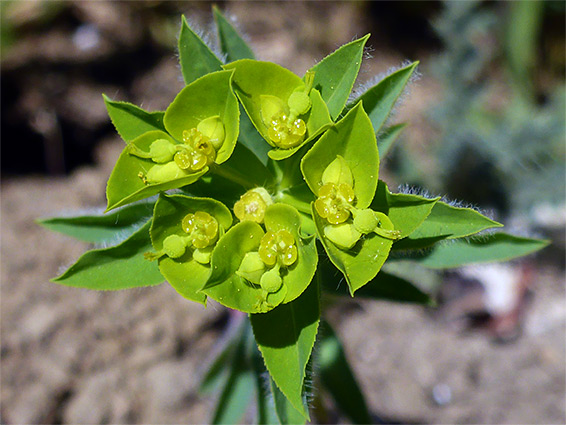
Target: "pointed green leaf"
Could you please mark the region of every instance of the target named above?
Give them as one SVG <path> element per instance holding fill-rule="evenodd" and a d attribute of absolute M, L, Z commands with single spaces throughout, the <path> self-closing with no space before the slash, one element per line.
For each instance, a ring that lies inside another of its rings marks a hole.
<path fill-rule="evenodd" d="M 155 207 L 153 224 L 151 228 L 151 236 L 153 247 L 157 253 L 163 249 L 163 241 L 170 235 L 188 236 L 182 228 L 182 220 L 187 214 L 202 211 L 208 213 L 218 221 L 220 234 L 230 227 L 232 222 L 232 216 L 230 212 L 222 203 L 210 198 L 196 198 L 183 195 L 169 195 L 161 194 Z M 204 265 L 196 261 L 193 257 L 193 249 L 187 248 L 185 254 L 179 258 L 174 259 L 165 255 L 159 258 L 159 269 L 168 282 L 185 298 L 205 304 L 206 300 L 205 295 L 199 292 L 206 282 L 210 274 L 210 265 Z"/>
<path fill-rule="evenodd" d="M 294 91 L 305 88 L 305 84 L 302 79 L 290 71 L 274 63 L 243 59 L 224 65 L 224 69 L 235 70 L 233 80 L 235 91 L 252 123 L 268 144 L 275 146 L 268 135 L 268 129 L 264 121 L 265 109 L 262 115 L 262 106 L 273 105 L 277 100 L 285 109 L 289 98 Z M 289 152 L 279 152 L 275 154 L 275 159 L 282 159 L 293 154 L 302 146 L 316 138 L 326 128 L 332 124 L 326 105 L 320 97 L 320 93 L 313 89 L 309 94 L 312 105 L 305 115 L 298 116 L 305 121 L 307 130 L 305 139 L 297 147 L 283 150 Z M 274 149 L 278 152 L 284 149 Z"/>
<path fill-rule="evenodd" d="M 279 306 L 267 313 L 259 314 L 252 314 L 250 318 L 255 338 L 271 377 L 279 388 L 295 409 L 299 411 L 305 418 L 309 418 L 308 410 L 304 403 L 304 392 L 303 387 L 305 379 L 307 363 L 310 358 L 316 337 L 320 316 L 319 281 L 315 278 L 301 296 L 293 301 Z"/>
<path fill-rule="evenodd" d="M 280 421 L 277 416 L 276 409 L 272 394 L 271 387 L 267 385 L 266 378 L 268 375 L 263 359 L 255 341 L 249 320 L 246 320 L 250 329 L 251 338 L 249 350 L 250 352 L 252 368 L 255 375 L 255 383 L 257 398 L 257 425 L 265 425 L 276 424 Z M 271 379 L 268 380 L 272 383 Z"/>
<path fill-rule="evenodd" d="M 378 134 L 377 141 L 380 158 L 384 158 L 389 152 L 403 130 L 406 126 L 406 124 L 398 124 L 389 127 L 385 129 L 385 130 Z"/>
<path fill-rule="evenodd" d="M 495 233 L 474 238 L 462 240 L 457 240 L 436 244 L 433 249 L 420 257 L 414 256 L 414 259 L 421 265 L 426 267 L 438 269 L 445 268 L 454 268 L 469 264 L 506 261 L 516 258 L 531 254 L 549 245 L 549 241 L 519 237 L 503 233 Z"/>
<path fill-rule="evenodd" d="M 179 37 L 179 59 L 184 80 L 186 84 L 190 84 L 195 80 L 211 72 L 221 70 L 222 63 L 197 34 L 191 29 L 183 15 L 181 29 Z"/>
<path fill-rule="evenodd" d="M 163 167 L 163 164 L 157 164 L 150 159 L 139 158 L 131 153 L 127 146 L 118 159 L 108 181 L 106 190 L 108 203 L 107 211 L 130 203 L 156 195 L 160 192 L 181 187 L 193 183 L 208 171 L 208 167 L 204 167 L 201 171 L 190 173 L 181 170 L 173 176 L 168 176 L 163 182 L 157 183 L 145 184 L 140 176 L 147 176 L 149 171 L 154 167 Z M 144 151 L 148 152 L 152 143 L 159 139 L 165 139 L 174 144 L 178 143 L 169 135 L 161 131 L 149 131 L 129 143 Z"/>
<path fill-rule="evenodd" d="M 255 376 L 251 367 L 247 347 L 248 338 L 247 334 L 250 333 L 249 327 L 244 327 L 245 331 L 238 343 L 234 353 L 228 366 L 229 370 L 229 376 L 218 401 L 213 415 L 212 424 L 236 424 L 241 423 L 241 421 L 255 392 L 254 381 L 255 383 Z"/>
<path fill-rule="evenodd" d="M 287 288 L 287 293 L 282 303 L 287 303 L 297 298 L 307 288 L 313 277 L 317 267 L 318 255 L 316 249 L 316 241 L 314 237 L 306 238 L 301 238 L 301 219 L 299 214 L 294 207 L 283 204 L 275 204 L 268 207 L 265 213 L 265 226 L 267 231 L 276 232 L 283 229 L 287 231 L 293 235 L 298 251 L 298 257 L 296 262 L 292 265 L 286 268 L 283 278 L 283 283 Z"/>
<path fill-rule="evenodd" d="M 61 275 L 52 281 L 63 285 L 98 290 L 115 290 L 156 285 L 165 281 L 159 270 L 156 263 L 145 260 L 143 254 L 151 249 L 149 230 L 151 222 L 149 221 L 127 239 L 118 245 L 108 248 L 88 251 L 84 254 L 69 268 Z"/>
<path fill-rule="evenodd" d="M 315 65 L 311 70 L 315 72 L 314 83 L 313 87 L 319 90 L 324 100 L 328 106 L 332 119 L 336 119 L 342 111 L 351 92 L 359 71 L 361 64 L 364 47 L 370 36 L 369 34 L 364 37 L 344 45 Z"/>
<path fill-rule="evenodd" d="M 110 213 L 95 215 L 87 215 L 55 217 L 42 219 L 38 219 L 37 223 L 48 229 L 54 231 L 88 242 L 95 243 L 108 243 L 118 239 L 123 239 L 129 236 L 151 218 L 153 214 L 153 208 L 154 202 L 139 202 L 114 211 Z"/>
<path fill-rule="evenodd" d="M 401 239 L 413 233 L 430 214 L 440 197 L 429 199 L 421 196 L 408 194 L 391 193 L 385 183 L 380 180 L 378 186 L 375 197 L 371 205 L 372 209 L 385 213 L 393 223 L 396 230 L 401 231 Z"/>
<path fill-rule="evenodd" d="M 103 94 L 103 98 L 109 115 L 114 126 L 123 140 L 130 141 L 149 131 L 158 130 L 164 131 L 163 120 L 164 112 L 160 111 L 152 112 L 148 112 L 128 102 L 113 101 Z"/>
<path fill-rule="evenodd" d="M 213 13 L 218 31 L 221 51 L 226 55 L 226 61 L 230 62 L 241 59 L 255 59 L 253 51 L 251 49 L 228 20 L 223 16 L 218 7 L 213 6 Z"/>
<path fill-rule="evenodd" d="M 238 137 L 239 125 L 239 107 L 237 99 L 232 90 L 231 85 L 232 71 L 218 71 L 204 76 L 194 81 L 181 90 L 167 109 L 164 118 L 165 127 L 172 137 L 179 141 L 183 141 L 183 132 L 197 127 L 206 119 L 213 117 L 219 117 L 224 127 L 225 136 L 222 145 L 217 151 L 215 163 L 219 164 L 227 160 L 233 152 Z"/>
<path fill-rule="evenodd" d="M 472 209 L 452 206 L 444 202 L 438 201 L 434 205 L 432 210 L 424 222 L 411 233 L 408 238 L 398 241 L 395 245 L 395 249 L 411 249 L 424 247 L 443 239 L 451 239 L 469 236 L 484 230 L 491 228 L 502 227 L 503 225 L 484 216 L 478 212 Z"/>
<path fill-rule="evenodd" d="M 312 191 L 316 195 L 322 181 L 322 175 L 327 166 L 331 163 L 340 155 L 345 159 L 353 175 L 354 181 L 354 190 L 356 197 L 356 207 L 361 209 L 369 206 L 374 196 L 378 180 L 379 160 L 375 135 L 368 117 L 359 103 L 348 114 L 325 133 L 321 137 L 305 155 L 301 162 L 301 170 L 307 183 Z"/>
<path fill-rule="evenodd" d="M 319 216 L 312 206 L 312 213 L 319 237 L 331 262 L 344 274 L 352 297 L 355 291 L 367 284 L 376 276 L 388 257 L 393 241 L 373 233 L 364 236 L 350 249 L 342 249 L 337 246 L 325 236 L 324 227 L 330 224 Z"/>
<path fill-rule="evenodd" d="M 270 387 L 273 398 L 277 419 L 281 425 L 305 425 L 306 420 L 302 413 L 295 409 L 286 397 L 276 385 L 272 378 L 270 378 Z"/>
<path fill-rule="evenodd" d="M 367 406 L 362 392 L 350 367 L 340 340 L 327 322 L 323 322 L 321 333 L 322 337 L 318 349 L 318 369 L 323 387 L 329 392 L 338 408 L 356 424 L 368 424 L 373 422 Z"/>
<path fill-rule="evenodd" d="M 382 126 L 386 121 L 399 97 L 403 92 L 411 76 L 418 65 L 418 61 L 398 70 L 385 78 L 361 95 L 355 102 L 361 101 L 370 118 L 375 131 L 379 132 Z"/>
<path fill-rule="evenodd" d="M 236 274 L 246 253 L 258 250 L 259 245 L 264 232 L 259 224 L 249 221 L 244 221 L 235 225 L 218 241 L 211 260 L 212 272 L 202 291 L 204 293 L 227 307 L 249 313 L 260 311 L 262 301 L 264 301 L 263 291 L 259 285 L 254 285 Z"/>

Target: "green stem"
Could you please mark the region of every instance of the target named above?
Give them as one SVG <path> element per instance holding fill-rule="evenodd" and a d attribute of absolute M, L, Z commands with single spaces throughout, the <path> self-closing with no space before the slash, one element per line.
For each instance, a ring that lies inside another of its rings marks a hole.
<path fill-rule="evenodd" d="M 312 212 L 310 204 L 299 200 L 296 198 L 283 192 L 279 192 L 274 198 L 276 202 L 281 202 L 294 207 L 299 211 L 304 213 L 310 215 Z"/>
<path fill-rule="evenodd" d="M 225 178 L 233 182 L 242 186 L 247 189 L 251 189 L 255 187 L 255 185 L 249 181 L 244 175 L 232 168 L 224 164 L 220 166 L 216 164 L 211 164 L 210 167 L 211 172 L 217 175 Z"/>

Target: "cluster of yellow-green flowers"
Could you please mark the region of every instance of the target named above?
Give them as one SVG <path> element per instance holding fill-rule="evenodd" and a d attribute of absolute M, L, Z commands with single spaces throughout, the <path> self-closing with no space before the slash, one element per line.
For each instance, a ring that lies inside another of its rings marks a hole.
<path fill-rule="evenodd" d="M 363 209 L 356 208 L 356 200 L 353 175 L 343 156 L 338 155 L 336 159 L 326 167 L 322 175 L 322 185 L 318 192 L 318 197 L 314 204 L 315 209 L 319 216 L 325 219 L 329 223 L 324 228 L 324 235 L 337 246 L 343 249 L 350 249 L 359 241 L 362 236 L 372 232 L 389 239 L 397 239 L 401 236 L 399 231 L 382 228 L 384 222 L 391 222 L 385 214 L 367 208 Z"/>
<path fill-rule="evenodd" d="M 154 184 L 169 181 L 191 173 L 199 172 L 214 162 L 216 158 L 216 154 L 224 142 L 225 136 L 224 126 L 219 116 L 212 116 L 201 121 L 196 128 L 184 130 L 182 134 L 182 143 L 177 143 L 163 138 L 155 140 L 149 147 L 149 153 L 130 143 L 128 147 L 130 154 L 140 158 L 151 159 L 156 165 L 150 168 L 145 174 L 140 172 L 139 176 L 145 184 Z"/>

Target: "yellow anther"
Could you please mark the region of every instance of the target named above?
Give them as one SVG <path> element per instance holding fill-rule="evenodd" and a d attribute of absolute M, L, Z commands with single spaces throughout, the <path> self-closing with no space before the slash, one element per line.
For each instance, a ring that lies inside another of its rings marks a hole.
<path fill-rule="evenodd" d="M 258 252 L 262 261 L 269 266 L 273 266 L 277 263 L 285 266 L 289 266 L 295 263 L 298 256 L 298 252 L 293 235 L 286 230 L 282 229 L 276 232 L 267 232 L 262 238 Z"/>
<path fill-rule="evenodd" d="M 334 183 L 327 183 L 319 189 L 318 199 L 316 200 L 314 205 L 317 212 L 322 218 L 326 218 L 330 224 L 339 224 L 345 222 L 350 216 L 350 208 L 353 204 L 355 200 L 355 195 L 352 187 L 344 183 L 338 185 Z"/>
<path fill-rule="evenodd" d="M 181 224 L 184 231 L 190 235 L 191 242 L 194 247 L 198 249 L 206 248 L 214 243 L 218 235 L 218 230 L 219 228 L 217 220 L 212 216 L 206 212 L 198 211 L 197 212 L 188 214 L 184 217 Z"/>
<path fill-rule="evenodd" d="M 183 131 L 182 136 L 184 145 L 177 146 L 178 152 L 175 154 L 174 159 L 177 164 L 181 169 L 193 171 L 198 171 L 214 162 L 216 158 L 216 150 L 208 137 L 204 135 L 195 128 Z"/>

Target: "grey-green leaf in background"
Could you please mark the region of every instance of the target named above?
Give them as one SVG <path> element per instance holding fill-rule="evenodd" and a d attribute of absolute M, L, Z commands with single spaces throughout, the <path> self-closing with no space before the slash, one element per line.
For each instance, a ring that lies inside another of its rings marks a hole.
<path fill-rule="evenodd" d="M 185 16 L 183 16 L 178 46 L 179 50 L 179 57 L 182 73 L 184 80 L 187 85 L 191 83 L 195 80 L 211 72 L 217 71 L 221 70 L 222 63 L 218 57 L 212 52 L 207 44 L 191 29 L 186 20 Z"/>
<path fill-rule="evenodd" d="M 118 239 L 123 239 L 129 236 L 152 217 L 154 201 L 143 201 L 138 203 L 132 204 L 105 214 L 89 214 L 65 217 L 65 216 L 37 219 L 37 223 L 50 230 L 62 233 L 80 240 L 93 243 L 111 243 Z"/>
<path fill-rule="evenodd" d="M 304 396 L 304 385 L 307 363 L 310 358 L 315 341 L 320 318 L 319 281 L 316 277 L 300 297 L 289 303 L 280 305 L 267 313 L 259 314 L 252 314 L 250 317 L 255 338 L 271 377 L 279 388 L 295 409 L 299 411 L 307 420 L 309 416 Z"/>
<path fill-rule="evenodd" d="M 245 326 L 243 335 L 239 340 L 228 365 L 229 374 L 216 406 L 211 423 L 214 424 L 236 424 L 240 423 L 246 412 L 249 404 L 255 393 L 255 376 L 250 363 L 251 360 L 249 355 L 248 342 L 251 338 L 251 331 L 248 326 Z"/>
<path fill-rule="evenodd" d="M 359 71 L 361 65 L 364 47 L 370 35 L 368 35 L 344 45 L 312 67 L 310 71 L 315 72 L 314 83 L 313 87 L 320 91 L 322 97 L 326 103 L 331 116 L 334 121 L 342 111 L 351 92 Z"/>
<path fill-rule="evenodd" d="M 156 130 L 165 131 L 163 123 L 164 111 L 148 112 L 130 103 L 126 102 L 114 101 L 103 94 L 103 98 L 109 115 L 113 124 L 117 131 L 124 141 L 128 142 L 149 131 Z"/>
<path fill-rule="evenodd" d="M 151 221 L 147 223 L 120 244 L 109 248 L 92 250 L 85 253 L 70 267 L 62 274 L 52 281 L 63 285 L 98 290 L 114 290 L 157 285 L 165 281 L 159 270 L 157 263 L 148 261 L 144 257 L 144 253 L 151 250 L 151 242 L 149 232 Z"/>
<path fill-rule="evenodd" d="M 217 6 L 213 6 L 213 13 L 218 32 L 221 50 L 226 56 L 226 61 L 230 62 L 241 59 L 255 59 L 254 53 L 238 32 L 225 16 L 222 14 Z"/>
<path fill-rule="evenodd" d="M 362 392 L 352 371 L 346 358 L 344 350 L 340 341 L 328 322 L 323 321 L 321 325 L 321 335 L 320 342 L 318 346 L 318 363 L 317 367 L 323 388 L 329 392 L 337 406 L 354 424 L 371 424 L 372 420 Z"/>

